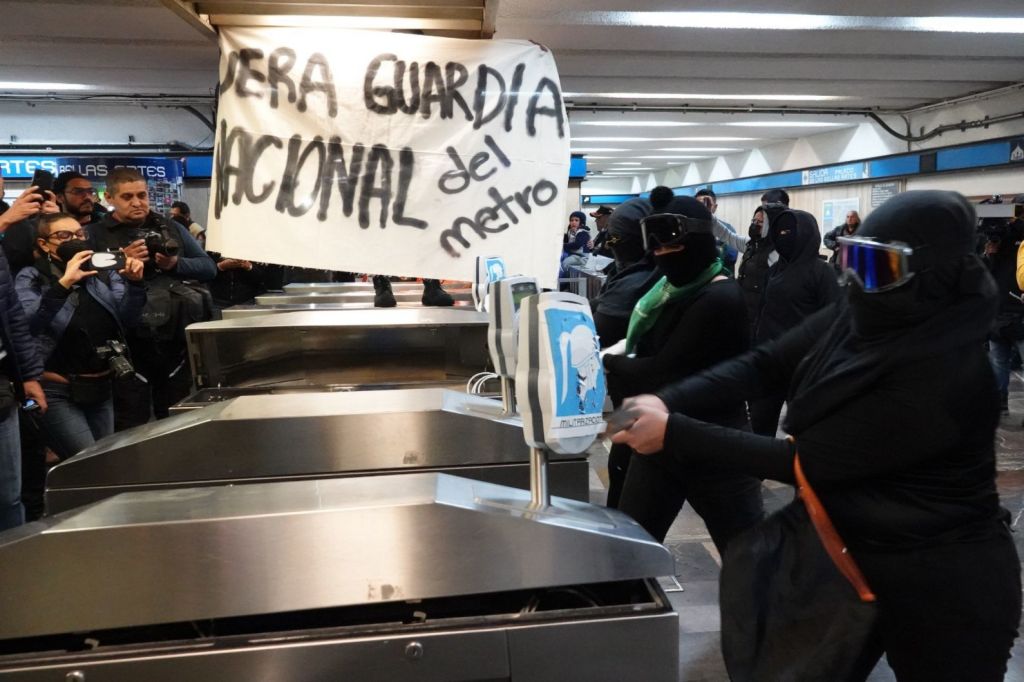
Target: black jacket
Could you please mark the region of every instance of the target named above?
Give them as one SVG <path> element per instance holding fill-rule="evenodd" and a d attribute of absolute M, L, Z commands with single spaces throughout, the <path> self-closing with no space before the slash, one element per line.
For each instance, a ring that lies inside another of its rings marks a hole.
<path fill-rule="evenodd" d="M 748 326 L 741 291 L 734 280 L 728 279 L 709 283 L 691 297 L 680 302 L 668 304 L 652 328 L 638 341 L 634 358 L 618 355 L 609 355 L 604 358 L 610 395 L 614 403 L 619 404 L 624 397 L 655 392 L 663 387 L 742 353 L 749 348 Z M 710 421 L 733 424 L 745 422 L 745 410 L 742 398 L 738 397 L 709 409 L 698 408 L 695 415 Z"/>
<path fill-rule="evenodd" d="M 653 263 L 645 259 L 609 276 L 602 287 L 600 293 L 591 303 L 596 328 L 602 348 L 613 345 L 626 336 L 630 316 L 637 301 L 663 276 L 656 271 Z"/>
<path fill-rule="evenodd" d="M 3 369 L 7 376 L 18 384 L 26 380 L 38 380 L 43 371 L 43 359 L 38 352 L 36 342 L 30 331 L 28 321 L 17 293 L 12 276 L 4 255 L 0 251 L 0 335 L 3 347 L 7 354 L 3 361 Z"/>
<path fill-rule="evenodd" d="M 912 352 L 889 366 L 859 394 L 794 433 L 803 468 L 844 540 L 850 545 L 889 548 L 934 544 L 997 528 L 1001 512 L 995 486 L 994 433 L 998 417 L 994 377 L 982 343 L 973 344 L 915 358 Z M 834 322 L 835 310 L 823 310 L 778 339 L 681 384 L 667 387 L 658 393 L 672 411 L 688 414 L 743 397 L 756 398 L 789 386 L 802 360 L 824 339 Z M 793 449 L 787 441 L 726 430 L 674 413 L 668 423 L 665 450 L 690 466 L 713 466 L 791 483 Z"/>
<path fill-rule="evenodd" d="M 170 221 L 151 211 L 141 227 L 145 229 L 164 229 L 180 243 L 180 249 L 177 266 L 173 271 L 165 274 L 178 279 L 206 282 L 214 279 L 218 271 L 213 261 L 183 226 L 175 221 Z M 110 212 L 99 222 L 88 226 L 89 239 L 94 250 L 105 251 L 117 250 L 128 245 L 137 239 L 138 226 L 132 226 L 118 222 Z M 145 271 L 147 281 L 157 274 L 155 261 L 151 258 L 146 264 Z"/>
<path fill-rule="evenodd" d="M 839 292 L 835 271 L 817 256 L 821 239 L 815 218 L 804 211 L 790 210 L 796 220 L 796 248 L 790 259 L 783 257 L 781 253 L 778 261 L 769 270 L 757 324 L 756 341 L 760 343 L 775 338 L 803 322 L 806 318 L 837 300 Z M 769 238 L 778 246 L 777 231 L 783 223 L 781 217 L 771 222 Z"/>
<path fill-rule="evenodd" d="M 738 271 L 736 279 L 742 289 L 749 319 L 752 330 L 756 330 L 757 319 L 759 315 L 763 293 L 767 282 L 769 270 L 769 257 L 773 250 L 771 242 L 767 238 L 755 239 L 751 238 L 747 244 Z"/>

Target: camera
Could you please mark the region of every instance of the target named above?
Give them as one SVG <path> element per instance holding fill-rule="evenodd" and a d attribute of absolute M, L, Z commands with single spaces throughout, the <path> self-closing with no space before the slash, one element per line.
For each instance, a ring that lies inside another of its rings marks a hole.
<path fill-rule="evenodd" d="M 96 347 L 95 351 L 100 359 L 106 360 L 113 375 L 115 380 L 120 380 L 133 375 L 135 371 L 131 363 L 127 358 L 127 350 L 125 344 L 117 340 L 107 340 L 105 345 Z"/>
<path fill-rule="evenodd" d="M 172 257 L 177 255 L 180 249 L 180 244 L 174 238 L 166 238 L 161 231 L 141 229 L 136 231 L 134 236 L 134 240 L 143 239 L 146 247 L 150 254 L 161 254 L 168 257 Z"/>

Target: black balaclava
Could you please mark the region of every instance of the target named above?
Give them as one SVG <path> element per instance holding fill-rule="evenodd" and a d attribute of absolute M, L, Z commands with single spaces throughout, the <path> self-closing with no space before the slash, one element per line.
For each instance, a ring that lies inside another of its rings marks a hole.
<path fill-rule="evenodd" d="M 655 264 L 673 286 L 682 286 L 692 281 L 718 258 L 718 251 L 714 236 L 710 233 L 700 233 L 692 232 L 685 235 L 682 241 L 683 249 L 675 252 L 654 256 Z M 660 213 L 672 213 L 700 220 L 713 220 L 712 214 L 703 203 L 692 197 L 678 196 L 655 210 Z"/>
<path fill-rule="evenodd" d="M 768 235 L 785 265 L 816 258 L 821 241 L 820 232 L 815 217 L 804 211 L 793 209 L 785 209 L 771 218 Z"/>
<path fill-rule="evenodd" d="M 640 224 L 640 220 L 652 213 L 652 205 L 646 198 L 633 198 L 616 207 L 610 217 L 608 225 L 609 245 L 615 259 L 618 269 L 622 270 L 642 260 L 645 255 Z"/>
<path fill-rule="evenodd" d="M 976 220 L 974 208 L 964 197 L 954 192 L 932 191 L 914 191 L 899 195 L 872 212 L 859 229 L 858 236 L 888 243 L 897 242 L 905 244 L 914 249 L 910 265 L 915 274 L 902 286 L 884 292 L 866 293 L 856 281 L 851 279 L 847 292 L 854 333 L 860 338 L 870 339 L 917 324 L 931 317 L 959 298 L 965 285 L 964 269 L 977 264 L 965 262 L 978 260 L 973 253 Z"/>

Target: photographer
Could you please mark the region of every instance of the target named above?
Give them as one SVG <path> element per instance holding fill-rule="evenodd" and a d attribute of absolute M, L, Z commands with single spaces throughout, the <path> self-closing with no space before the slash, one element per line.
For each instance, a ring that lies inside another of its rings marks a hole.
<path fill-rule="evenodd" d="M 985 238 L 983 259 L 999 288 L 998 312 L 989 334 L 989 354 L 996 376 L 997 387 L 1000 393 L 1001 411 L 1004 416 L 1009 415 L 1008 402 L 1008 391 L 1011 360 L 1015 347 L 1024 357 L 1024 304 L 1021 300 L 1021 291 L 1016 280 L 1017 252 L 1024 240 L 1024 222 L 1017 218 L 1010 220 L 994 218 L 981 219 L 979 229 Z"/>
<path fill-rule="evenodd" d="M 119 384 L 115 404 L 117 430 L 149 422 L 151 412 L 157 419 L 168 417 L 170 406 L 188 394 L 192 383 L 186 352 L 185 328 L 191 323 L 211 319 L 212 304 L 208 290 L 198 283 L 213 280 L 217 272 L 216 265 L 184 227 L 150 210 L 148 188 L 145 180 L 135 169 L 115 168 L 107 177 L 106 194 L 114 210 L 99 223 L 89 228 L 90 245 L 97 251 L 122 251 L 126 256 L 142 261 L 147 289 L 147 301 L 140 323 L 127 328 L 127 337 L 137 372 L 146 382 L 137 379 Z"/>
<path fill-rule="evenodd" d="M 41 419 L 50 445 L 62 459 L 70 457 L 113 431 L 112 380 L 115 374 L 132 373 L 131 368 L 123 354 L 124 327 L 136 321 L 147 298 L 142 281 L 143 264 L 138 260 L 128 257 L 120 271 L 90 269 L 92 254 L 83 229 L 76 218 L 67 213 L 43 215 L 38 224 L 37 248 L 43 254 L 33 266 L 21 270 L 16 278 L 15 287 L 44 362 L 42 385 L 49 407 Z"/>

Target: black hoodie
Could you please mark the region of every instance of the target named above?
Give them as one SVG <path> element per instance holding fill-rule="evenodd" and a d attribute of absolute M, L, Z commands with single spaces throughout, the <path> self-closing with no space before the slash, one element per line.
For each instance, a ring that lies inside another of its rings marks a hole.
<path fill-rule="evenodd" d="M 837 300 L 839 289 L 835 271 L 819 258 L 818 254 L 821 238 L 817 223 L 813 215 L 799 210 L 787 209 L 770 222 L 769 238 L 779 252 L 779 260 L 769 270 L 757 324 L 756 339 L 758 343 L 773 339 L 803 322 L 806 318 Z M 784 251 L 785 237 L 780 244 L 780 234 L 787 230 L 793 231 L 792 248 Z"/>

